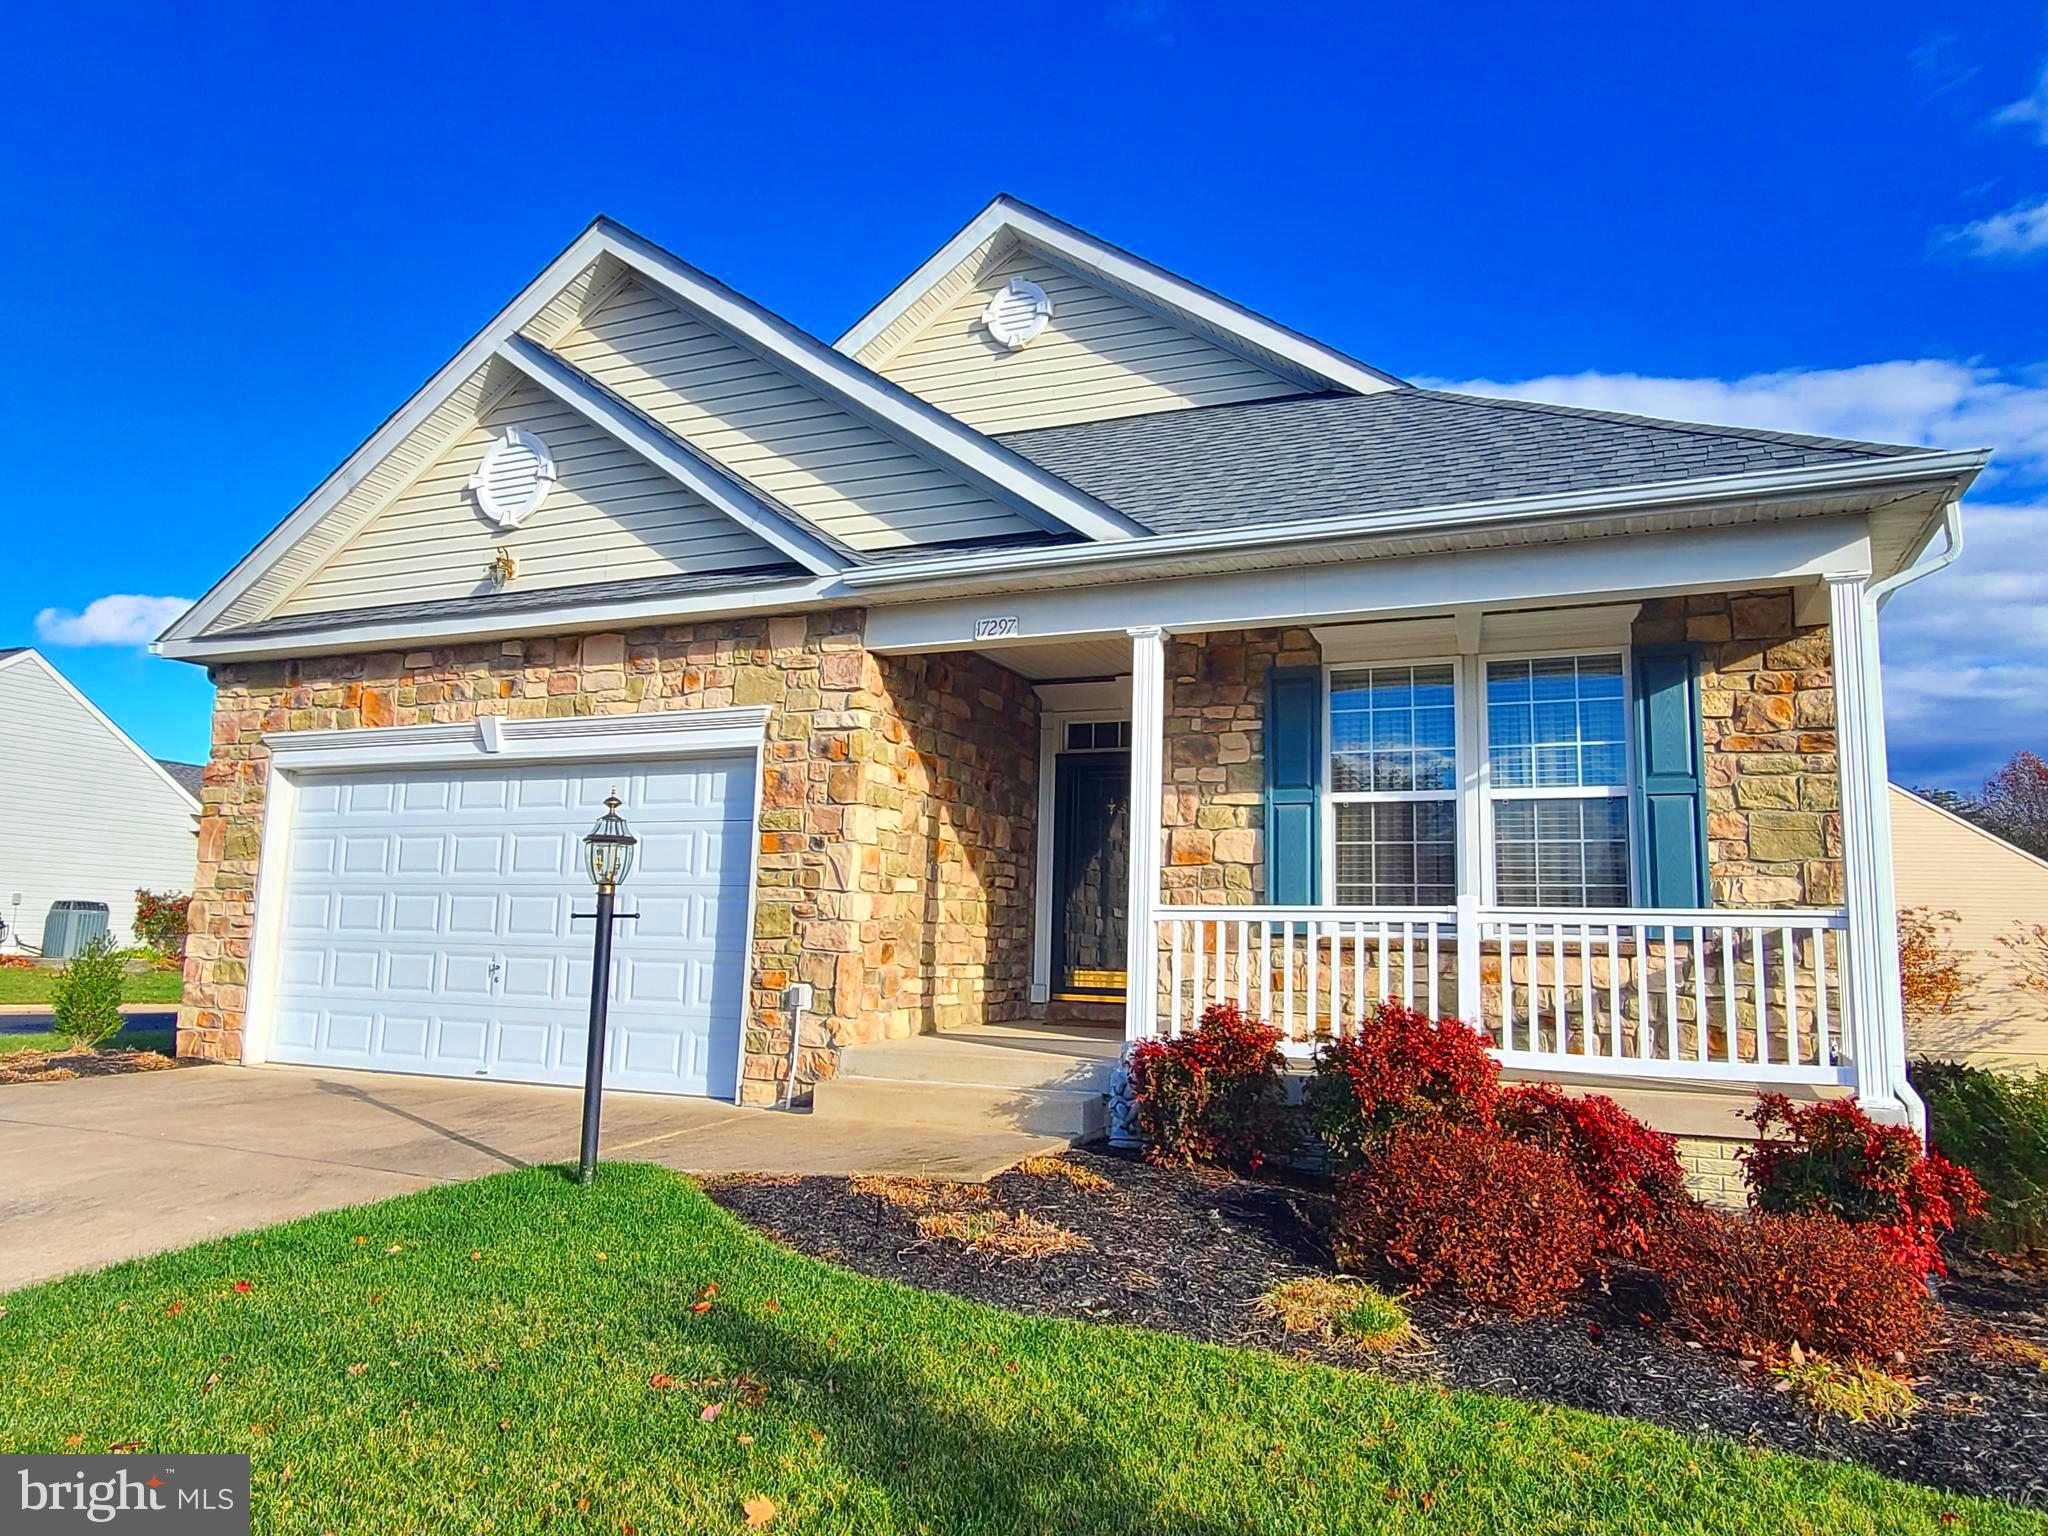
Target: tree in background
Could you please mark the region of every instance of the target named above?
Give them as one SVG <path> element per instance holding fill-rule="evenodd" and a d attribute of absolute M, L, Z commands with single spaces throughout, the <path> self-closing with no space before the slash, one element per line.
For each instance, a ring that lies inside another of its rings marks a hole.
<path fill-rule="evenodd" d="M 1972 819 L 1996 835 L 2039 857 L 2048 857 L 2048 763 L 2031 751 L 2021 750 L 1985 784 Z"/>
<path fill-rule="evenodd" d="M 1968 986 L 1963 957 L 1948 941 L 1943 925 L 1957 921 L 1956 912 L 1907 907 L 1899 915 L 1901 982 L 1905 1017 L 1909 1024 L 1924 1025 L 1938 1020 L 1957 1008 Z"/>
<path fill-rule="evenodd" d="M 139 887 L 136 891 L 136 911 L 134 931 L 138 941 L 167 960 L 182 959 L 186 944 L 190 895 L 154 892 Z"/>

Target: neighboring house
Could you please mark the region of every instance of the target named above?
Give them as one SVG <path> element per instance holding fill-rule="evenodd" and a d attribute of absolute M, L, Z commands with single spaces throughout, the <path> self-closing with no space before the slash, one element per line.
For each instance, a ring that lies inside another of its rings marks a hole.
<path fill-rule="evenodd" d="M 6 950 L 40 950 L 49 906 L 60 899 L 105 902 L 111 939 L 118 945 L 131 944 L 137 888 L 183 893 L 192 889 L 197 853 L 198 785 L 185 786 L 166 766 L 150 758 L 37 651 L 26 648 L 0 651 L 0 920 L 7 924 Z"/>
<path fill-rule="evenodd" d="M 1960 954 L 1969 986 L 1957 1005 L 1942 1018 L 1910 1024 L 1907 1039 L 1912 1053 L 2002 1068 L 2048 1069 L 2048 942 L 2023 942 L 2018 948 L 2000 941 L 2024 938 L 2038 925 L 2048 925 L 2048 863 L 1906 789 L 1891 786 L 1891 808 L 1897 898 L 1901 909 L 1923 909 L 1936 918 L 1942 939 Z"/>
<path fill-rule="evenodd" d="M 160 652 L 208 667 L 218 690 L 180 1048 L 185 1054 L 552 1082 L 581 1078 L 589 938 L 576 843 L 615 787 L 641 843 L 618 942 L 611 1085 L 763 1103 L 832 1075 L 852 1046 L 994 1023 L 1109 1016 L 1131 1039 L 1187 1027 L 1204 1001 L 1240 997 L 1284 1026 L 1295 1059 L 1388 995 L 1483 1022 L 1513 1069 L 1684 1095 L 1763 1082 L 1860 1095 L 1878 1116 L 1907 1120 L 1874 607 L 1941 532 L 1986 456 L 1638 418 L 1419 389 L 1007 197 L 985 209 L 831 347 L 613 222 L 597 221 L 165 635 Z M 790 983 L 813 988 L 798 1042 L 784 1004 Z"/>

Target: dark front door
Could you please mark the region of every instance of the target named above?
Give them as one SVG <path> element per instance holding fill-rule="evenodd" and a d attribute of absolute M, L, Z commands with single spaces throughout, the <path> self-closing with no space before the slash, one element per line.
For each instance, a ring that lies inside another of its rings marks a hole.
<path fill-rule="evenodd" d="M 1056 758 L 1055 797 L 1053 984 L 1056 997 L 1121 997 L 1125 983 L 1130 816 L 1130 762 L 1128 752 L 1062 754 Z"/>

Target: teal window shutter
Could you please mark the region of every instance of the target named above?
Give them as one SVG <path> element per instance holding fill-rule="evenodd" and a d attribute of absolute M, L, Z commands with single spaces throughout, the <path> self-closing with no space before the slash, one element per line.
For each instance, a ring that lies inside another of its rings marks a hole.
<path fill-rule="evenodd" d="M 1707 865 L 1703 735 L 1701 728 L 1697 646 L 1638 646 L 1634 651 L 1636 694 L 1636 775 L 1634 816 L 1644 867 L 1639 886 L 1643 903 L 1655 907 L 1692 908 L 1710 905 Z"/>
<path fill-rule="evenodd" d="M 1265 807 L 1266 903 L 1283 905 L 1313 905 L 1320 899 L 1320 788 L 1322 773 L 1322 672 L 1318 666 L 1276 667 L 1268 672 L 1265 727 Z"/>

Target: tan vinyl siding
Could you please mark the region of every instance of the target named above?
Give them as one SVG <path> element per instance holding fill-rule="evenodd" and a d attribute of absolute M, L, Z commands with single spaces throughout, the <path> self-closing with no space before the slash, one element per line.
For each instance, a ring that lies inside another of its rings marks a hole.
<path fill-rule="evenodd" d="M 59 899 L 102 901 L 108 905 L 110 935 L 117 946 L 131 943 L 136 888 L 190 893 L 197 861 L 196 811 L 191 802 L 31 656 L 23 655 L 0 667 L 0 919 L 16 922 L 28 946 L 40 947 L 48 906 Z"/>
<path fill-rule="evenodd" d="M 2048 995 L 2023 984 L 2025 972 L 1999 938 L 2013 936 L 2022 924 L 2048 923 L 2048 865 L 1894 787 L 1891 797 L 1895 876 L 1899 906 L 1956 914 L 1942 924 L 1945 939 L 1964 955 L 1970 986 L 1959 1007 L 1947 1018 L 1908 1024 L 1910 1052 L 1998 1067 L 2048 1068 Z"/>
<path fill-rule="evenodd" d="M 1019 246 L 996 258 L 919 331 L 878 365 L 883 376 L 981 431 L 993 433 L 1153 412 L 1301 394 L 1302 388 L 1205 337 L 1147 311 Z M 1029 346 L 1013 351 L 990 337 L 981 317 L 990 298 L 1017 275 L 1038 283 L 1055 305 L 1049 325 Z"/>
<path fill-rule="evenodd" d="M 660 469 L 530 383 L 510 391 L 434 465 L 377 515 L 277 610 L 284 615 L 489 592 L 488 567 L 500 545 L 518 561 L 517 590 L 530 590 L 773 564 L 783 557 Z M 559 477 L 538 509 L 515 530 L 500 530 L 482 518 L 466 481 L 505 427 L 516 425 L 540 436 L 554 457 Z"/>
<path fill-rule="evenodd" d="M 557 346 L 559 354 L 767 494 L 857 550 L 1024 533 L 1038 526 L 818 395 L 637 282 L 613 291 L 584 324 Z"/>

